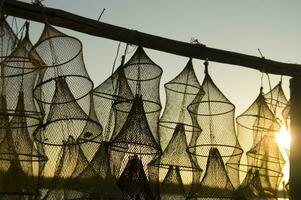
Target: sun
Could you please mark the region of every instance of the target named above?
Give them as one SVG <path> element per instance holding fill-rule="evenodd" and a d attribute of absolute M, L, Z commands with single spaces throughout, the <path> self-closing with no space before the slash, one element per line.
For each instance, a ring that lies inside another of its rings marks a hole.
<path fill-rule="evenodd" d="M 276 133 L 276 138 L 277 142 L 281 148 L 285 148 L 283 149 L 288 150 L 290 149 L 291 139 L 291 135 L 287 130 L 285 126 L 281 126 L 281 127 L 278 133 Z"/>

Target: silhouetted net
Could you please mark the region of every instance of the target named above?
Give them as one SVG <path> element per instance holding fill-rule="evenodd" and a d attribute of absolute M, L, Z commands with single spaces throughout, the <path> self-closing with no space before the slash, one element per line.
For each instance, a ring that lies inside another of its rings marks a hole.
<path fill-rule="evenodd" d="M 36 69 L 34 65 L 36 61 L 28 57 L 28 50 L 26 47 L 31 44 L 27 35 L 19 42 L 16 37 L 5 21 L 1 18 L 1 41 L 0 45 L 1 51 L 1 56 L 0 97 L 0 185 L 0 199 L 34 198 L 37 194 L 39 176 L 41 171 L 38 168 L 40 163 L 44 163 L 47 159 L 36 147 L 33 141 L 32 134 L 34 129 L 41 121 L 41 114 L 36 107 L 34 101 L 32 94 L 36 76 L 34 72 Z"/>
<path fill-rule="evenodd" d="M 145 173 L 143 168 L 142 161 L 137 157 L 139 156 L 135 155 L 130 157 L 127 164 L 124 170 L 117 181 L 117 183 L 127 199 L 151 200 L 154 199 Z"/>
<path fill-rule="evenodd" d="M 196 197 L 205 198 L 232 198 L 231 194 L 234 189 L 230 179 L 238 180 L 238 173 L 230 173 L 231 178 L 228 176 L 225 164 L 229 159 L 234 159 L 235 157 L 239 159 L 243 151 L 239 145 L 235 130 L 234 116 L 235 108 L 233 104 L 228 100 L 216 86 L 208 73 L 208 63 L 205 61 L 205 77 L 202 84 L 202 88 L 205 93 L 203 96 L 200 95 L 195 98 L 188 108 L 192 116 L 195 116 L 199 125 L 202 129 L 201 133 L 195 136 L 196 138 L 189 145 L 188 151 L 193 155 L 197 156 L 197 160 L 201 168 L 207 168 L 206 172 L 201 182 L 201 186 L 198 186 L 190 192 L 190 198 L 198 198 Z M 212 168 L 216 168 L 216 170 L 210 169 Z M 217 180 L 216 177 L 220 177 Z"/>
<path fill-rule="evenodd" d="M 177 166 L 171 166 L 173 165 L 169 166 L 168 171 L 161 185 L 160 190 L 161 196 L 161 200 L 185 200 L 186 198 L 185 190 L 184 187 L 180 173 L 179 167 Z"/>
<path fill-rule="evenodd" d="M 212 147 L 209 152 L 209 155 L 207 161 L 206 170 L 203 178 L 200 184 L 199 184 L 197 192 L 193 194 L 188 198 L 192 199 L 233 199 L 234 197 L 234 192 L 235 190 L 227 174 L 226 168 L 225 168 L 222 157 L 220 154 L 218 149 L 214 147 Z"/>
<path fill-rule="evenodd" d="M 281 124 L 284 123 L 285 123 L 285 119 L 283 118 L 282 113 L 286 106 L 288 105 L 288 101 L 284 93 L 282 86 L 282 82 L 280 81 L 273 89 L 264 95 L 264 96 L 266 100 L 267 104 L 272 112 L 274 113 Z"/>
<path fill-rule="evenodd" d="M 48 104 L 59 104 L 74 100 L 72 99 L 58 99 L 54 102 L 53 99 L 55 92 L 57 79 L 65 79 L 67 85 L 73 95 L 75 100 L 82 98 L 88 94 L 93 88 L 93 84 L 88 75 L 83 62 L 82 45 L 78 39 L 64 34 L 48 24 L 45 24 L 44 29 L 38 41 L 34 47 L 30 52 L 30 56 L 34 58 L 38 54 L 43 62 L 38 63 L 39 66 L 45 68 L 43 72 L 43 76 L 40 81 L 36 86 L 33 92 L 36 99 L 41 102 Z"/>
<path fill-rule="evenodd" d="M 113 103 L 115 118 L 114 130 L 110 141 L 111 145 L 111 155 L 114 173 L 117 177 L 123 170 L 130 155 L 142 155 L 141 158 L 144 168 L 156 154 L 161 151 L 158 135 L 158 123 L 161 107 L 159 95 L 159 83 L 162 72 L 162 69 L 150 60 L 141 47 L 138 47 L 135 53 L 123 67 L 123 71 L 125 79 L 122 86 L 119 90 L 118 96 L 129 98 L 133 94 L 132 99 L 128 100 L 121 99 Z M 122 78 L 122 73 L 118 76 Z"/>
<path fill-rule="evenodd" d="M 243 156 L 240 164 L 231 164 L 227 167 L 233 167 L 240 171 L 240 174 L 245 174 L 241 177 L 244 178 L 243 184 L 240 188 L 247 184 L 247 181 L 253 180 L 248 176 L 257 176 L 249 174 L 259 171 L 259 178 L 262 189 L 266 195 L 275 197 L 277 194 L 278 187 L 282 177 L 282 168 L 285 162 L 280 151 L 279 146 L 276 141 L 275 134 L 279 130 L 280 126 L 274 114 L 270 109 L 266 102 L 261 89 L 257 98 L 249 108 L 239 116 L 237 118 L 238 136 L 241 146 L 247 152 Z M 254 195 L 258 192 L 255 190 Z"/>
<path fill-rule="evenodd" d="M 165 84 L 166 100 L 165 108 L 159 122 L 160 142 L 163 150 L 167 146 L 171 138 L 178 123 L 184 124 L 185 133 L 188 138 L 191 138 L 192 132 L 196 130 L 200 131 L 200 127 L 193 123 L 193 121 L 187 108 L 192 102 L 197 94 L 200 95 L 201 86 L 199 83 L 194 71 L 191 58 L 183 70 L 173 79 Z"/>

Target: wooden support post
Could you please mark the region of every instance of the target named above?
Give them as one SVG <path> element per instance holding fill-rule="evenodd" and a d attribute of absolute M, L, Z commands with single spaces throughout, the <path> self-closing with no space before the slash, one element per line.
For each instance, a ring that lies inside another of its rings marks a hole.
<path fill-rule="evenodd" d="M 295 76 L 290 80 L 290 84 L 291 98 L 290 97 L 291 105 L 290 111 L 291 119 L 291 124 L 292 136 L 290 152 L 290 176 L 289 181 L 290 195 L 290 199 L 293 200 L 300 200 L 301 198 L 301 76 Z"/>

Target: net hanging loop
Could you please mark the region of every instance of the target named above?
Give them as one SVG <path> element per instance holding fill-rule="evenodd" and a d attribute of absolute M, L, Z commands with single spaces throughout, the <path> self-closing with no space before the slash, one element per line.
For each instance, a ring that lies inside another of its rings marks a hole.
<path fill-rule="evenodd" d="M 205 67 L 205 69 L 204 73 L 207 74 L 208 74 L 209 58 L 206 58 L 205 62 L 203 63 Z"/>

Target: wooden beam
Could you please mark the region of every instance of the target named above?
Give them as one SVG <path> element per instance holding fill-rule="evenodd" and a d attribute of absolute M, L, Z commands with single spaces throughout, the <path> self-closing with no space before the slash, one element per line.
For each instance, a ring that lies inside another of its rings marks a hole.
<path fill-rule="evenodd" d="M 3 0 L 3 9 L 5 14 L 43 23 L 47 17 L 48 23 L 57 26 L 99 37 L 115 40 L 136 45 L 140 45 L 144 47 L 169 53 L 182 56 L 200 59 L 208 59 L 211 61 L 241 66 L 258 70 L 273 74 L 292 76 L 297 76 L 301 75 L 301 64 L 296 64 L 284 63 L 266 59 L 259 57 L 244 54 L 223 50 L 207 47 L 204 45 L 196 44 L 192 44 L 165 38 L 120 27 L 101 22 L 83 17 L 61 10 L 39 6 L 13 0 Z"/>

